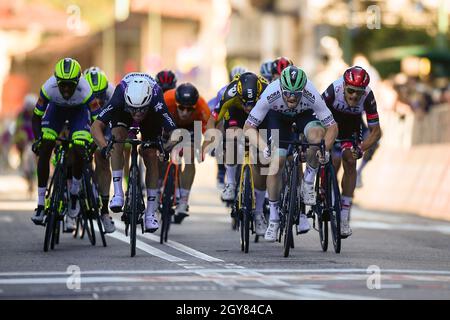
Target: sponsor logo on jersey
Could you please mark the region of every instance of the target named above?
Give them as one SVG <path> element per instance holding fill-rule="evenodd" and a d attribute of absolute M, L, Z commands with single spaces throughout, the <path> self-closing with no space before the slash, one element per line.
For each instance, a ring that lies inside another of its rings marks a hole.
<path fill-rule="evenodd" d="M 162 102 L 158 102 L 155 107 L 155 111 L 157 112 L 163 109 L 163 104 Z"/>
<path fill-rule="evenodd" d="M 329 116 L 322 120 L 323 125 L 326 127 L 328 127 L 334 124 L 335 122 L 335 121 L 332 115 L 329 115 Z"/>
<path fill-rule="evenodd" d="M 268 103 L 272 103 L 281 97 L 281 95 L 280 91 L 276 90 L 278 91 L 274 92 L 271 94 L 267 96 Z"/>
<path fill-rule="evenodd" d="M 313 104 L 315 103 L 315 96 L 307 90 L 305 88 L 303 91 L 303 96 L 309 101 Z"/>
<path fill-rule="evenodd" d="M 163 114 L 164 117 L 169 123 L 172 127 L 176 127 L 176 126 L 171 117 L 166 113 Z"/>
<path fill-rule="evenodd" d="M 236 95 L 237 91 L 237 86 L 236 84 L 228 90 L 227 93 L 228 96 L 233 97 Z"/>
<path fill-rule="evenodd" d="M 112 105 L 110 104 L 100 112 L 99 117 L 103 117 L 104 115 L 105 114 L 113 109 Z"/>
<path fill-rule="evenodd" d="M 248 121 L 252 124 L 252 125 L 257 126 L 261 123 L 261 120 L 257 119 L 257 118 L 250 114 L 249 113 L 247 120 Z"/>

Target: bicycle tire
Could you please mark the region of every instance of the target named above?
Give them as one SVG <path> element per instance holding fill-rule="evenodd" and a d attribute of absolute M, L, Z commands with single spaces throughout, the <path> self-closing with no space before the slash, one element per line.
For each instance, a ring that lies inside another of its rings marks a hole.
<path fill-rule="evenodd" d="M 326 195 L 328 204 L 326 205 L 329 209 L 329 216 L 330 226 L 332 237 L 334 249 L 335 253 L 340 253 L 341 249 L 340 223 L 341 202 L 340 197 L 340 193 L 338 184 L 334 169 L 332 165 L 328 163 L 327 168 L 327 190 Z"/>
<path fill-rule="evenodd" d="M 50 197 L 50 206 L 47 210 L 47 215 L 46 219 L 47 219 L 45 230 L 44 243 L 44 252 L 48 252 L 49 247 L 52 247 L 51 243 L 53 238 L 54 227 L 55 223 L 57 214 L 57 203 L 59 203 L 59 186 L 61 185 L 60 180 L 62 175 L 61 168 L 57 167 L 54 174 L 53 184 Z M 53 246 L 52 250 L 54 248 L 54 244 Z"/>
<path fill-rule="evenodd" d="M 316 190 L 317 200 L 316 204 L 313 208 L 315 214 L 317 219 L 319 237 L 322 250 L 325 253 L 328 249 L 328 220 L 329 222 L 328 214 L 324 211 L 325 205 L 323 197 L 320 190 L 324 188 L 322 184 L 326 181 L 321 177 L 321 172 L 325 169 L 321 168 L 318 172 L 316 179 L 315 190 Z"/>
<path fill-rule="evenodd" d="M 298 171 L 298 167 L 294 163 L 292 170 L 292 175 L 290 176 L 288 206 L 288 212 L 285 224 L 284 246 L 283 251 L 284 257 L 288 257 L 294 241 L 293 236 L 293 230 L 294 218 L 295 212 L 297 208 L 297 192 Z"/>
<path fill-rule="evenodd" d="M 171 214 L 174 196 L 175 186 L 175 165 L 169 164 L 167 176 L 167 179 L 164 186 L 163 193 L 162 203 L 161 218 L 161 227 L 160 240 L 160 244 L 162 244 L 168 240 L 168 233 L 170 228 L 171 218 Z"/>
<path fill-rule="evenodd" d="M 253 200 L 253 196 L 250 167 L 247 164 L 244 170 L 244 177 L 243 175 L 244 183 L 243 181 L 244 188 L 242 196 L 243 198 L 241 205 L 243 224 L 241 230 L 241 241 L 243 241 L 244 253 L 249 253 L 250 231 L 250 223 L 252 219 Z"/>
<path fill-rule="evenodd" d="M 130 174 L 130 179 L 129 183 L 131 194 L 131 201 L 130 224 L 130 250 L 131 250 L 130 254 L 133 258 L 136 254 L 136 239 L 137 235 L 136 231 L 137 227 L 138 205 L 138 196 L 137 183 L 139 183 L 138 176 L 136 171 L 136 167 L 132 166 Z"/>

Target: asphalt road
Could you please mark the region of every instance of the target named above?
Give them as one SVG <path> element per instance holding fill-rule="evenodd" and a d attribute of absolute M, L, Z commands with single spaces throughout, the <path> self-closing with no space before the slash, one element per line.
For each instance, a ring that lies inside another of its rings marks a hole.
<path fill-rule="evenodd" d="M 450 299 L 450 223 L 406 215 L 365 211 L 355 207 L 352 212 L 353 235 L 342 242 L 342 252 L 336 255 L 331 247 L 327 252 L 322 252 L 317 231 L 312 230 L 307 234 L 295 237 L 295 247 L 288 258 L 283 257 L 281 244 L 262 241 L 251 244 L 249 254 L 240 252 L 239 234 L 231 229 L 228 211 L 221 203 L 212 173 L 215 169 L 211 161 L 198 168 L 198 176 L 191 198 L 191 215 L 180 225 L 173 225 L 167 244 L 159 245 L 159 231 L 152 235 L 139 233 L 137 257 L 129 258 L 129 245 L 118 215 L 114 216 L 118 230 L 107 237 L 108 247 L 91 246 L 87 239 L 75 239 L 65 233 L 55 251 L 43 253 L 44 228 L 33 225 L 30 219 L 35 203 L 27 199 L 22 190 L 23 184 L 17 176 L 4 176 L 0 178 L 0 299 L 180 299 L 185 300 L 206 299 L 244 300 L 253 299 Z"/>

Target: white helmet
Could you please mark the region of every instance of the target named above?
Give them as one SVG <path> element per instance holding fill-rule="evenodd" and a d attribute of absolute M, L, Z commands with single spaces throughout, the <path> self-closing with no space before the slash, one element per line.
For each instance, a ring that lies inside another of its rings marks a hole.
<path fill-rule="evenodd" d="M 37 95 L 33 93 L 28 93 L 24 98 L 23 105 L 24 103 L 24 109 L 27 111 L 32 111 L 35 107 L 38 100 L 38 96 Z"/>
<path fill-rule="evenodd" d="M 138 109 L 144 107 L 148 105 L 152 97 L 153 86 L 149 82 L 146 78 L 142 77 L 136 77 L 129 82 L 126 89 L 124 94 L 124 98 L 126 103 L 130 108 L 134 108 Z"/>

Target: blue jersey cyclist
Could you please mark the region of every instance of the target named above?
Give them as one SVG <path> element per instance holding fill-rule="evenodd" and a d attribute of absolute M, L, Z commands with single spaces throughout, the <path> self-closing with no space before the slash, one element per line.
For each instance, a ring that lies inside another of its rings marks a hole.
<path fill-rule="evenodd" d="M 70 204 L 68 212 L 70 218 L 75 218 L 79 212 L 78 193 L 80 188 L 83 160 L 82 153 L 84 148 L 76 142 L 92 141 L 89 131 L 90 116 L 96 116 L 100 110 L 98 103 L 92 98 L 92 90 L 87 82 L 81 75 L 81 66 L 74 58 L 63 58 L 56 64 L 54 74 L 44 84 L 41 88 L 39 98 L 35 108 L 32 123 L 34 136 L 39 138 L 34 147 L 39 156 L 37 169 L 38 175 L 38 205 L 31 220 L 36 224 L 44 224 L 44 211 L 45 195 L 50 169 L 49 161 L 58 135 L 68 120 L 71 138 L 75 141 L 73 151 L 74 160 L 72 170 L 73 177 L 70 189 Z"/>
<path fill-rule="evenodd" d="M 103 156 L 107 158 L 106 150 L 107 142 L 103 133 L 106 125 L 111 122 L 113 136 L 120 141 L 126 139 L 128 134 L 127 130 L 134 122 L 139 124 L 143 140 L 154 140 L 160 136 L 168 136 L 175 129 L 176 125 L 165 104 L 162 90 L 151 76 L 146 73 L 128 73 L 117 86 L 111 99 L 91 127 L 93 138 L 101 150 Z M 159 160 L 157 156 L 157 150 L 153 148 L 143 148 L 142 154 L 146 168 L 152 168 L 146 172 L 147 204 L 145 215 L 145 232 L 154 232 L 160 227 L 155 215 L 157 204 L 156 198 L 158 191 L 158 172 Z M 121 212 L 124 204 L 124 195 L 122 183 L 124 163 L 123 150 L 123 144 L 115 144 L 111 154 L 111 160 L 114 194 L 110 202 L 110 209 L 114 212 Z"/>

